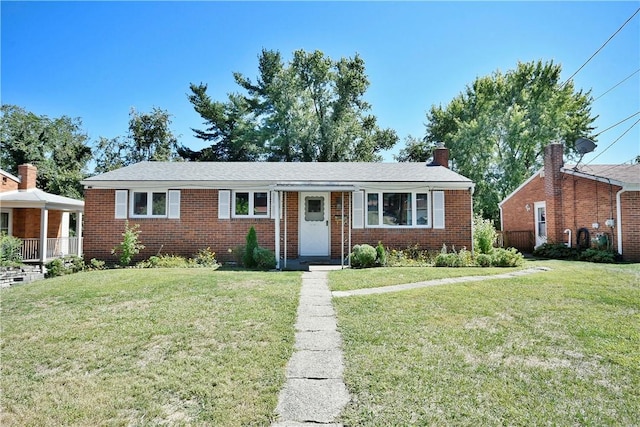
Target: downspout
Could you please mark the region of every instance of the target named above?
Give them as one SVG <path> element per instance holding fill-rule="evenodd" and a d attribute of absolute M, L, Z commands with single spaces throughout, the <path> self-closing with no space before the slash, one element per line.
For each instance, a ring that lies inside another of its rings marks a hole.
<path fill-rule="evenodd" d="M 470 187 L 469 189 L 470 195 L 470 208 L 471 216 L 470 220 L 471 224 L 471 252 L 473 256 L 474 254 L 474 220 L 473 203 L 473 199 L 474 187 Z M 502 218 L 501 216 L 501 220 L 502 222 Z"/>
<path fill-rule="evenodd" d="M 279 270 L 281 269 L 280 262 L 280 201 L 279 192 L 274 190 L 272 203 L 274 204 L 273 208 L 274 214 L 274 219 L 275 239 L 274 246 L 276 258 L 276 269 Z"/>
<path fill-rule="evenodd" d="M 344 269 L 344 224 L 345 220 L 344 215 L 344 192 L 342 192 L 341 195 L 341 269 Z"/>
<path fill-rule="evenodd" d="M 623 188 L 616 193 L 616 201 L 617 225 L 616 223 L 617 229 L 617 238 L 618 254 L 622 256 L 623 252 L 622 237 L 622 225 L 621 218 L 622 220 L 621 203 L 621 194 L 629 190 Z"/>
<path fill-rule="evenodd" d="M 284 202 L 283 200 L 284 218 L 284 268 L 288 267 L 287 266 L 287 249 L 288 245 L 287 236 L 287 203 L 288 193 L 284 191 L 283 190 L 283 194 Z"/>

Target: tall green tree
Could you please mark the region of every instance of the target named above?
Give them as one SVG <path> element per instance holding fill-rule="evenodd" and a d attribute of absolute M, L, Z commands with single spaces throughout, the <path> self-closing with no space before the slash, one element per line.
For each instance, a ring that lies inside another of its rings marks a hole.
<path fill-rule="evenodd" d="M 475 182 L 474 209 L 496 222 L 499 216 L 498 203 L 543 165 L 544 146 L 555 140 L 563 141 L 566 155 L 570 158 L 575 156 L 575 142 L 579 137 L 586 136 L 592 139 L 592 123 L 596 118 L 591 115 L 592 98 L 589 91 L 575 90 L 573 82 L 561 83 L 561 66 L 550 62 L 518 63 L 516 69 L 503 73 L 498 71 L 489 76 L 479 77 L 445 107 L 433 105 L 427 115 L 426 135 L 423 141 L 411 141 L 397 156 L 398 161 L 426 161 L 435 142 L 443 142 L 450 150 L 452 168 Z"/>
<path fill-rule="evenodd" d="M 1 168 L 16 175 L 19 164 L 30 163 L 38 167 L 37 186 L 44 191 L 75 198 L 81 198 L 83 193 L 80 181 L 87 176 L 87 167 L 91 157 L 91 150 L 87 143 L 88 136 L 82 129 L 82 121 L 78 118 L 73 119 L 67 116 L 55 118 L 35 114 L 15 105 L 2 105 L 0 120 L 0 136 L 1 140 L 0 159 Z"/>
<path fill-rule="evenodd" d="M 212 101 L 206 93 L 207 85 L 191 85 L 190 100 L 207 125 L 207 130 L 194 130 L 197 137 L 213 143 L 210 147 L 196 153 L 184 151 L 190 159 L 219 160 L 321 161 L 381 161 L 380 151 L 391 148 L 398 141 L 394 130 L 378 128 L 375 116 L 368 113 L 371 107 L 363 98 L 369 83 L 365 73 L 364 61 L 358 56 L 334 61 L 319 51 L 309 52 L 302 50 L 295 51 L 290 62 L 286 65 L 278 51 L 263 50 L 258 59 L 258 76 L 255 82 L 239 73 L 234 73 L 235 80 L 243 92 L 229 95 L 228 102 Z"/>
<path fill-rule="evenodd" d="M 142 161 L 170 161 L 179 159 L 177 138 L 173 134 L 170 128 L 171 115 L 165 110 L 155 107 L 148 113 L 139 113 L 134 109 L 130 110 L 128 135 L 124 137 L 118 137 L 110 138 L 100 137 L 96 144 L 95 157 L 96 164 L 95 172 L 102 173 Z"/>

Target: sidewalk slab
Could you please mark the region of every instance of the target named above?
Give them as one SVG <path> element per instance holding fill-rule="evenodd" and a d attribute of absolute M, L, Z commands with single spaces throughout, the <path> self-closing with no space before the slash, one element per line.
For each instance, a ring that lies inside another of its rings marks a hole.
<path fill-rule="evenodd" d="M 341 348 L 342 342 L 341 335 L 336 331 L 301 331 L 295 333 L 295 349 L 298 350 L 327 351 Z"/>
<path fill-rule="evenodd" d="M 288 363 L 286 373 L 287 378 L 329 379 L 341 379 L 343 374 L 344 369 L 342 353 L 338 348 L 330 351 L 321 351 L 299 350 L 294 353 Z"/>
<path fill-rule="evenodd" d="M 331 423 L 338 417 L 342 409 L 349 402 L 349 395 L 345 385 L 341 379 L 312 380 L 308 379 L 289 379 L 282 390 L 276 411 L 281 420 L 321 423 Z"/>

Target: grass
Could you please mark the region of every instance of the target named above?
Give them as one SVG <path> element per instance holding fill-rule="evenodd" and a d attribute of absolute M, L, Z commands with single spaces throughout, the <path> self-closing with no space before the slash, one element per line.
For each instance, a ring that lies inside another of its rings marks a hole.
<path fill-rule="evenodd" d="M 573 262 L 545 261 L 552 271 L 510 279 L 442 286 L 389 294 L 334 299 L 340 330 L 343 336 L 346 366 L 345 380 L 353 400 L 342 414 L 341 421 L 352 426 L 438 425 L 640 425 L 640 265 L 601 265 Z M 331 274 L 332 284 L 362 279 L 353 271 L 342 271 Z M 384 271 L 379 279 L 359 271 L 366 277 L 368 287 L 394 283 Z M 429 273 L 447 270 L 427 269 Z"/>
<path fill-rule="evenodd" d="M 300 273 L 279 273 L 223 272 L 204 269 L 129 269 L 81 273 L 14 287 L 2 291 L 1 403 L 0 426 L 49 425 L 139 426 L 152 425 L 268 425 L 273 419 L 278 394 L 284 382 L 284 367 L 292 352 L 295 320 L 300 281 Z"/>
<path fill-rule="evenodd" d="M 330 286 L 332 291 L 345 291 L 426 281 L 430 280 L 468 276 L 479 276 L 500 274 L 520 270 L 542 263 L 529 263 L 522 267 L 507 268 L 491 267 L 484 268 L 480 267 L 452 268 L 428 267 L 394 267 L 359 269 L 348 269 L 330 272 Z"/>

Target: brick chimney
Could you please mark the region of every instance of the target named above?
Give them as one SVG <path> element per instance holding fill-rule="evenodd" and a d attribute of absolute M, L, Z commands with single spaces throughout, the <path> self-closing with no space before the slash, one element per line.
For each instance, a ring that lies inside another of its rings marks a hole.
<path fill-rule="evenodd" d="M 18 187 L 19 190 L 25 190 L 29 189 L 36 188 L 36 184 L 37 170 L 36 166 L 29 164 L 23 164 L 18 166 L 18 174 L 20 181 Z"/>
<path fill-rule="evenodd" d="M 442 166 L 448 168 L 449 164 L 449 149 L 445 147 L 443 143 L 439 143 L 434 150 L 433 155 L 433 160 L 430 165 L 437 166 Z"/>
<path fill-rule="evenodd" d="M 564 165 L 563 158 L 563 144 L 559 142 L 553 142 L 546 146 L 544 152 L 544 188 L 546 204 L 547 238 L 549 242 L 562 242 L 564 238 L 563 232 L 562 203 L 562 176 L 561 169 Z"/>

